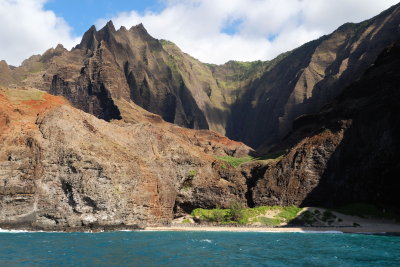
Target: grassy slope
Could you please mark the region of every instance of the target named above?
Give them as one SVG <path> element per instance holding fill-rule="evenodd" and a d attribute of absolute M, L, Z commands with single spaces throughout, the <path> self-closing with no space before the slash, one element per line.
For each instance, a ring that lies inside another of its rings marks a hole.
<path fill-rule="evenodd" d="M 286 224 L 302 226 L 348 226 L 357 227 L 361 225 L 357 221 L 364 225 L 365 219 L 378 220 L 400 221 L 397 211 L 389 208 L 380 208 L 372 205 L 362 204 L 358 203 L 344 206 L 333 210 L 322 208 L 307 208 L 303 209 L 296 206 L 289 206 L 285 207 L 277 206 L 262 206 L 253 208 L 213 209 L 208 210 L 200 208 L 193 210 L 191 216 L 196 221 L 203 223 L 205 222 L 224 225 L 229 224 L 256 225 L 262 225 L 270 227 L 281 226 Z M 191 223 L 191 220 L 187 218 L 181 223 Z M 354 217 L 346 218 L 346 215 L 350 215 Z M 235 213 L 236 219 L 232 218 Z"/>
<path fill-rule="evenodd" d="M 194 217 L 202 221 L 214 222 L 224 224 L 248 224 L 259 223 L 263 225 L 271 226 L 275 226 L 279 225 L 283 223 L 287 223 L 295 218 L 302 209 L 296 206 L 281 207 L 277 206 L 262 206 L 254 208 L 242 208 L 233 210 L 233 208 L 229 209 L 214 209 L 210 210 L 204 209 L 199 208 L 194 210 L 191 214 Z M 233 213 L 238 213 L 237 219 L 233 219 Z"/>
<path fill-rule="evenodd" d="M 277 152 L 270 153 L 259 157 L 255 157 L 249 156 L 238 158 L 230 156 L 225 156 L 217 157 L 218 159 L 223 161 L 229 164 L 234 167 L 238 167 L 242 164 L 253 161 L 269 161 L 273 160 L 274 161 L 278 161 L 283 158 L 283 157 L 286 153 L 286 151 L 275 151 Z"/>

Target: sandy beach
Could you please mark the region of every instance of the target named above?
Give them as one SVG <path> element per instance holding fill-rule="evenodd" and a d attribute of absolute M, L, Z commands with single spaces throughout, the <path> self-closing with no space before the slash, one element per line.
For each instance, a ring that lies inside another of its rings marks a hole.
<path fill-rule="evenodd" d="M 146 227 L 144 231 L 203 231 L 212 232 L 216 231 L 231 232 L 315 232 L 346 233 L 396 233 L 400 234 L 400 224 L 369 224 L 364 226 L 358 227 L 240 227 L 218 226 L 179 226 L 175 225 L 171 226 L 155 227 Z"/>
<path fill-rule="evenodd" d="M 175 219 L 170 226 L 163 226 L 145 227 L 144 231 L 202 231 L 213 232 L 217 231 L 230 232 L 314 232 L 347 233 L 383 233 L 400 234 L 400 223 L 396 221 L 382 218 L 368 218 L 343 214 L 335 211 L 331 212 L 340 220 L 336 220 L 332 225 L 323 224 L 311 226 L 291 226 L 284 223 L 278 226 L 273 227 L 269 226 L 264 226 L 260 224 L 251 224 L 235 226 L 236 225 L 215 225 L 199 224 L 193 223 L 189 224 L 183 223 L 185 218 L 190 218 L 188 217 L 183 217 Z M 307 211 L 313 213 L 318 209 L 322 214 L 326 209 L 322 208 L 310 207 L 306 207 L 299 213 Z M 262 215 L 271 218 L 276 214 L 269 211 Z"/>

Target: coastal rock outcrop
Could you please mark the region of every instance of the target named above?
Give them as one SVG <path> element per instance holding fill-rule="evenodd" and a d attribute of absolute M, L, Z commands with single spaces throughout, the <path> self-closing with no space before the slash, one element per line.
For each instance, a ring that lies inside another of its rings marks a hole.
<path fill-rule="evenodd" d="M 0 157 L 0 226 L 4 227 L 61 230 L 68 229 L 116 227 L 130 227 L 154 224 L 168 224 L 173 217 L 173 209 L 183 208 L 186 203 L 194 201 L 196 206 L 208 208 L 215 206 L 215 203 L 228 203 L 235 200 L 245 202 L 245 180 L 239 176 L 232 180 L 223 180 L 219 173 L 220 169 L 216 155 L 248 155 L 252 150 L 243 144 L 232 141 L 215 133 L 205 131 L 197 132 L 167 123 L 143 110 L 136 116 L 141 122 L 127 123 L 120 121 L 106 122 L 72 107 L 65 99 L 32 89 L 8 89 L 0 92 L 0 136 L 1 140 Z"/>

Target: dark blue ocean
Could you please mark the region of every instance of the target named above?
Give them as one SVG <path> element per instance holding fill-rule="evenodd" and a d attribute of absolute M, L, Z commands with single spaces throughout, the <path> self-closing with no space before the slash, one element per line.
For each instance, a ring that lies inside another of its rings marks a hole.
<path fill-rule="evenodd" d="M 118 232 L 96 233 L 54 233 L 27 232 L 23 233 L 0 233 L 0 266 L 175 266 L 353 266 L 400 266 L 400 236 L 363 235 L 357 234 L 281 233 L 243 233 L 221 232 Z"/>

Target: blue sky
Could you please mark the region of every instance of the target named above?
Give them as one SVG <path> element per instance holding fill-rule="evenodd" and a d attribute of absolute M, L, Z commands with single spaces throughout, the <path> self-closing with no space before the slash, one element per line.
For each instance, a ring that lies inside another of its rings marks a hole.
<path fill-rule="evenodd" d="M 72 28 L 73 34 L 78 36 L 82 34 L 99 19 L 114 16 L 121 12 L 129 10 L 136 10 L 143 15 L 147 11 L 157 12 L 161 10 L 165 7 L 165 2 L 154 0 L 119 0 L 115 1 L 105 0 L 51 0 L 44 4 L 44 9 L 53 11 L 58 17 L 62 17 Z"/>
<path fill-rule="evenodd" d="M 116 1 L 97 0 L 0 0 L 0 35 L 2 39 L 0 43 L 0 60 L 5 59 L 9 64 L 18 65 L 25 59 L 34 54 L 41 54 L 48 49 L 60 43 L 69 49 L 79 43 L 84 32 L 92 25 L 101 28 L 108 20 L 112 20 L 117 29 L 121 26 L 130 27 L 143 23 L 148 32 L 155 38 L 173 41 L 185 52 L 204 62 L 221 64 L 229 60 L 251 61 L 256 60 L 269 60 L 283 52 L 294 49 L 304 43 L 330 33 L 346 22 L 359 22 L 374 16 L 398 2 L 398 0 L 230 0 L 123 0 Z"/>

